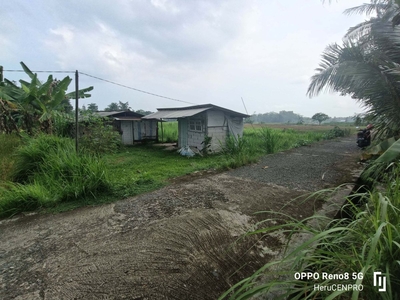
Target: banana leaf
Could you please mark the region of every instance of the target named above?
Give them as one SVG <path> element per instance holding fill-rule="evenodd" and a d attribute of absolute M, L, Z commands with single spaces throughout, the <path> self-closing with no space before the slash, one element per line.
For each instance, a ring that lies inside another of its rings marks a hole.
<path fill-rule="evenodd" d="M 391 146 L 374 162 L 377 163 L 390 163 L 400 157 L 400 139 L 398 139 L 398 140 L 391 144 Z M 392 138 L 393 140 L 395 139 L 393 138 Z"/>

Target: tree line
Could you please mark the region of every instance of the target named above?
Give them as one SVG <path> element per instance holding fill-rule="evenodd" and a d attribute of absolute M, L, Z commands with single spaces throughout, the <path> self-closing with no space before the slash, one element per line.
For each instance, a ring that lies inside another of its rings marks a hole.
<path fill-rule="evenodd" d="M 127 110 L 134 112 L 144 115 L 148 115 L 154 112 L 150 111 L 147 111 L 142 109 L 134 110 L 129 106 L 129 102 L 125 102 L 119 101 L 118 103 L 114 102 L 110 103 L 104 110 L 105 111 L 129 111 Z M 83 112 L 87 111 L 90 112 L 95 112 L 99 111 L 99 106 L 95 103 L 90 103 L 86 106 L 83 106 L 82 109 Z"/>
<path fill-rule="evenodd" d="M 279 113 L 275 112 L 269 112 L 261 114 L 257 114 L 255 113 L 248 118 L 245 119 L 245 123 L 253 123 L 257 124 L 264 123 L 279 123 L 302 124 L 311 124 L 317 122 L 320 124 L 325 121 L 328 122 L 348 122 L 352 123 L 355 119 L 355 116 L 341 117 L 330 117 L 325 114 L 320 112 L 315 114 L 311 117 L 305 117 L 299 114 L 297 114 L 292 111 L 280 111 Z"/>

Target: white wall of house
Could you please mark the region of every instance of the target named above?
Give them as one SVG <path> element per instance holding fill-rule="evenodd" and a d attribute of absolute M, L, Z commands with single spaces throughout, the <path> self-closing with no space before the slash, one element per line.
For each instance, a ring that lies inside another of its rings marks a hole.
<path fill-rule="evenodd" d="M 140 125 L 140 133 L 141 139 L 156 139 L 157 135 L 157 121 L 155 120 L 142 120 Z"/>
<path fill-rule="evenodd" d="M 156 139 L 157 135 L 157 121 L 153 120 L 134 121 L 128 120 L 121 120 L 122 140 L 123 145 L 133 145 L 134 141 L 141 141 L 145 139 Z"/>
<path fill-rule="evenodd" d="M 208 124 L 207 131 L 207 136 L 212 137 L 211 142 L 211 151 L 221 151 L 221 145 L 225 145 L 226 138 L 228 134 L 228 126 L 226 121 L 224 112 L 218 111 L 209 110 L 207 113 Z"/>
<path fill-rule="evenodd" d="M 122 143 L 125 145 L 132 145 L 133 143 L 133 122 L 131 121 L 121 121 L 122 139 Z"/>
<path fill-rule="evenodd" d="M 178 147 L 182 147 L 187 145 L 191 147 L 195 147 L 200 150 L 205 146 L 202 143 L 206 135 L 212 138 L 210 150 L 217 152 L 221 150 L 221 146 L 225 145 L 227 136 L 229 136 L 228 118 L 230 123 L 236 126 L 243 126 L 243 118 L 231 118 L 222 111 L 216 110 L 209 110 L 197 115 L 187 118 L 178 119 L 179 136 L 178 141 Z M 235 132 L 241 136 L 244 128 L 236 128 Z"/>
<path fill-rule="evenodd" d="M 207 119 L 206 117 L 206 113 L 202 113 L 186 119 L 188 120 L 187 127 L 187 142 L 189 146 L 194 147 L 195 147 L 200 150 L 204 147 L 201 143 L 205 140 L 204 139 L 206 131 L 206 123 Z"/>

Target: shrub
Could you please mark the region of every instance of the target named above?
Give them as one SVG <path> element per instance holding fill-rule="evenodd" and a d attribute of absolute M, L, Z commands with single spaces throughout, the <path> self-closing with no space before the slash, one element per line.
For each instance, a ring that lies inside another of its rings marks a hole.
<path fill-rule="evenodd" d="M 337 126 L 334 127 L 334 128 L 327 132 L 324 136 L 325 139 L 333 139 L 338 137 L 342 137 L 349 136 L 350 134 L 350 129 L 348 128 L 342 129 Z"/>
<path fill-rule="evenodd" d="M 272 129 L 265 127 L 263 127 L 260 131 L 260 136 L 262 141 L 262 145 L 268 155 L 276 152 L 278 148 L 278 136 Z"/>
<path fill-rule="evenodd" d="M 88 123 L 85 128 L 85 134 L 79 138 L 80 150 L 84 152 L 95 154 L 114 153 L 119 149 L 122 145 L 121 135 L 116 131 L 112 125 L 107 124 L 100 118 L 91 114 Z"/>
<path fill-rule="evenodd" d="M 60 202 L 81 200 L 95 197 L 100 194 L 111 192 L 111 185 L 106 172 L 106 168 L 104 162 L 97 156 L 75 152 L 74 143 L 71 139 L 45 135 L 40 135 L 36 138 L 28 138 L 25 145 L 18 149 L 15 156 L 15 163 L 14 178 L 17 183 L 12 183 L 4 184 L 0 191 L 0 216 L 9 215 L 28 210 L 32 210 L 41 207 L 46 207 L 55 205 Z"/>
<path fill-rule="evenodd" d="M 75 148 L 72 140 L 67 138 L 63 138 L 52 135 L 40 134 L 36 138 L 26 137 L 23 139 L 24 145 L 16 150 L 15 155 L 15 162 L 12 174 L 13 181 L 23 183 L 29 180 L 32 176 L 38 172 L 40 168 L 45 162 L 49 155 L 53 154 L 57 154 L 60 150 L 68 152 L 75 152 Z"/>

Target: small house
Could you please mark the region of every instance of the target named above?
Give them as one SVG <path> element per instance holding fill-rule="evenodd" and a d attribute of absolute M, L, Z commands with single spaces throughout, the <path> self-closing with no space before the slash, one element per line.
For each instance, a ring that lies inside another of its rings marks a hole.
<path fill-rule="evenodd" d="M 241 137 L 243 133 L 243 119 L 250 116 L 211 104 L 206 104 L 187 107 L 175 108 L 159 108 L 157 112 L 143 117 L 142 120 L 154 120 L 177 119 L 178 123 L 178 147 L 190 146 L 199 150 L 203 149 L 204 144 L 202 144 L 206 136 L 211 137 L 211 141 L 210 150 L 216 152 L 221 151 L 221 145 L 225 145 L 227 136 Z"/>
<path fill-rule="evenodd" d="M 114 127 L 122 134 L 122 143 L 126 145 L 132 145 L 136 142 L 140 142 L 146 140 L 158 140 L 157 120 L 150 120 L 152 119 L 143 120 L 143 115 L 141 114 L 130 111 L 99 111 L 95 113 L 101 117 L 112 119 Z"/>

